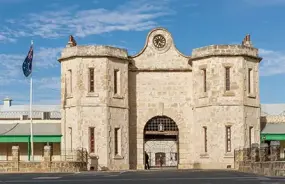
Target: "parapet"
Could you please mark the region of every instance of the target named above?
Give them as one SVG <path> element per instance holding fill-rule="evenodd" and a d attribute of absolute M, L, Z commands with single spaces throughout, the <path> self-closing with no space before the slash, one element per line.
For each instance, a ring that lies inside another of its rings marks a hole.
<path fill-rule="evenodd" d="M 57 60 L 60 62 L 67 59 L 75 57 L 111 57 L 121 59 L 128 60 L 128 55 L 127 50 L 124 49 L 107 46 L 98 45 L 84 46 L 78 46 L 76 42 L 72 36 L 70 36 L 69 41 L 66 47 L 67 48 L 64 48 L 59 59 Z"/>
<path fill-rule="evenodd" d="M 110 57 L 122 59 L 128 59 L 128 55 L 126 50 L 124 49 L 117 48 L 108 46 L 96 46 L 92 45 L 94 46 L 77 46 L 64 48 L 61 54 L 61 57 L 57 60 L 60 62 L 66 59 L 72 58 L 75 57 Z"/>
<path fill-rule="evenodd" d="M 208 57 L 225 56 L 244 56 L 253 58 L 259 60 L 257 61 L 261 61 L 262 58 L 258 56 L 258 49 L 255 48 L 242 45 L 212 45 L 208 46 L 195 49 L 193 49 L 191 60 L 195 60 Z"/>

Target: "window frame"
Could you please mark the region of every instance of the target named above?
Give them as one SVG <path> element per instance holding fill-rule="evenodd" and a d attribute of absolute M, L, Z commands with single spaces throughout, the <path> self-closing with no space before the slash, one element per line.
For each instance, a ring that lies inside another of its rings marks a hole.
<path fill-rule="evenodd" d="M 91 66 L 88 70 L 88 92 L 90 93 L 94 93 L 95 91 L 95 69 L 92 67 Z"/>
<path fill-rule="evenodd" d="M 231 147 L 232 143 L 232 139 L 231 141 L 232 136 L 231 135 L 232 133 L 231 126 L 228 126 L 227 124 L 226 129 L 225 137 L 226 143 L 226 152 L 228 153 L 232 151 L 232 145 Z"/>
<path fill-rule="evenodd" d="M 208 153 L 208 146 L 207 133 L 207 127 L 205 126 L 203 126 L 204 136 L 204 152 L 207 153 Z"/>
<path fill-rule="evenodd" d="M 230 91 L 231 89 L 231 74 L 230 76 L 231 73 L 230 69 L 232 68 L 228 66 L 226 66 L 225 69 L 225 91 Z"/>
<path fill-rule="evenodd" d="M 89 127 L 89 152 L 91 153 L 95 153 L 95 127 Z"/>
<path fill-rule="evenodd" d="M 207 72 L 206 68 L 204 68 L 202 69 L 203 73 L 203 92 L 207 92 Z"/>

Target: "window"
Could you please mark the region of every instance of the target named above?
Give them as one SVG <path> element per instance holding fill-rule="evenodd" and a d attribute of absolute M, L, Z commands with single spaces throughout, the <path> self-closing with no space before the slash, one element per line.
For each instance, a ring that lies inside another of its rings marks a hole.
<path fill-rule="evenodd" d="M 252 85 L 253 83 L 252 76 L 253 78 L 252 74 L 252 70 L 250 67 L 248 70 L 248 93 L 252 93 L 253 86 L 252 88 Z"/>
<path fill-rule="evenodd" d="M 114 70 L 114 94 L 118 94 L 120 89 L 120 74 L 119 70 Z"/>
<path fill-rule="evenodd" d="M 204 130 L 204 152 L 207 153 L 207 127 L 204 126 L 203 128 Z"/>
<path fill-rule="evenodd" d="M 250 126 L 249 129 L 249 147 L 251 147 L 251 145 L 253 142 L 253 126 Z"/>
<path fill-rule="evenodd" d="M 43 112 L 43 119 L 46 120 L 50 119 L 50 112 Z"/>
<path fill-rule="evenodd" d="M 115 137 L 114 135 L 115 139 L 115 144 L 114 142 L 115 146 L 114 144 L 115 148 L 115 155 L 121 155 L 121 133 L 120 128 L 115 128 Z"/>
<path fill-rule="evenodd" d="M 231 152 L 231 127 L 230 126 L 226 126 L 226 152 Z"/>
<path fill-rule="evenodd" d="M 68 94 L 71 95 L 72 93 L 72 70 L 68 70 L 68 77 L 69 83 Z"/>
<path fill-rule="evenodd" d="M 71 139 L 73 139 L 72 136 L 72 127 L 68 127 L 69 131 L 70 139 L 70 149 L 72 150 L 73 149 L 72 144 L 73 140 Z"/>
<path fill-rule="evenodd" d="M 207 83 L 206 76 L 207 78 L 206 73 L 206 69 L 202 69 L 203 73 L 203 91 L 206 92 L 207 90 Z"/>
<path fill-rule="evenodd" d="M 230 91 L 230 67 L 226 67 L 225 70 L 225 83 L 226 91 Z"/>
<path fill-rule="evenodd" d="M 94 92 L 94 68 L 89 68 L 89 92 Z"/>
<path fill-rule="evenodd" d="M 94 132 L 95 128 L 94 127 L 90 127 L 89 130 L 89 134 L 90 146 L 89 144 L 90 153 L 94 153 L 95 151 L 95 134 L 94 136 L 95 130 Z"/>
<path fill-rule="evenodd" d="M 28 120 L 28 115 L 23 115 L 22 118 L 22 120 Z"/>

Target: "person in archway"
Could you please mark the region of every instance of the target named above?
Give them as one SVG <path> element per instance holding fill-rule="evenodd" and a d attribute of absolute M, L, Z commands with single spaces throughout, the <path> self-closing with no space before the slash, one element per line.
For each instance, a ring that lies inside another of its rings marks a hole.
<path fill-rule="evenodd" d="M 149 162 L 149 156 L 145 150 L 145 169 L 150 169 Z"/>
<path fill-rule="evenodd" d="M 161 169 L 162 168 L 163 162 L 163 158 L 161 153 L 159 158 L 160 164 Z"/>

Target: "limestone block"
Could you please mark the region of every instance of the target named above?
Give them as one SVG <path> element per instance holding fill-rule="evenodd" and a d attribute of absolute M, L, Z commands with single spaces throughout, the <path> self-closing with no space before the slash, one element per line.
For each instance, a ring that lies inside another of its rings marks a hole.
<path fill-rule="evenodd" d="M 44 161 L 49 162 L 51 161 L 51 146 L 49 145 L 45 145 L 44 148 Z"/>
<path fill-rule="evenodd" d="M 251 161 L 253 162 L 257 162 L 259 159 L 259 145 L 257 144 L 252 144 L 251 151 Z M 244 159 L 243 161 L 245 161 Z"/>
<path fill-rule="evenodd" d="M 270 145 L 270 160 L 273 161 L 278 161 L 280 158 L 280 142 L 274 141 L 272 141 Z"/>
<path fill-rule="evenodd" d="M 268 154 L 269 148 L 267 143 L 262 143 L 260 146 L 259 154 L 260 162 L 263 162 L 268 161 L 268 157 L 269 155 Z"/>
<path fill-rule="evenodd" d="M 19 161 L 20 151 L 20 147 L 18 146 L 12 146 L 12 160 L 15 161 Z"/>

